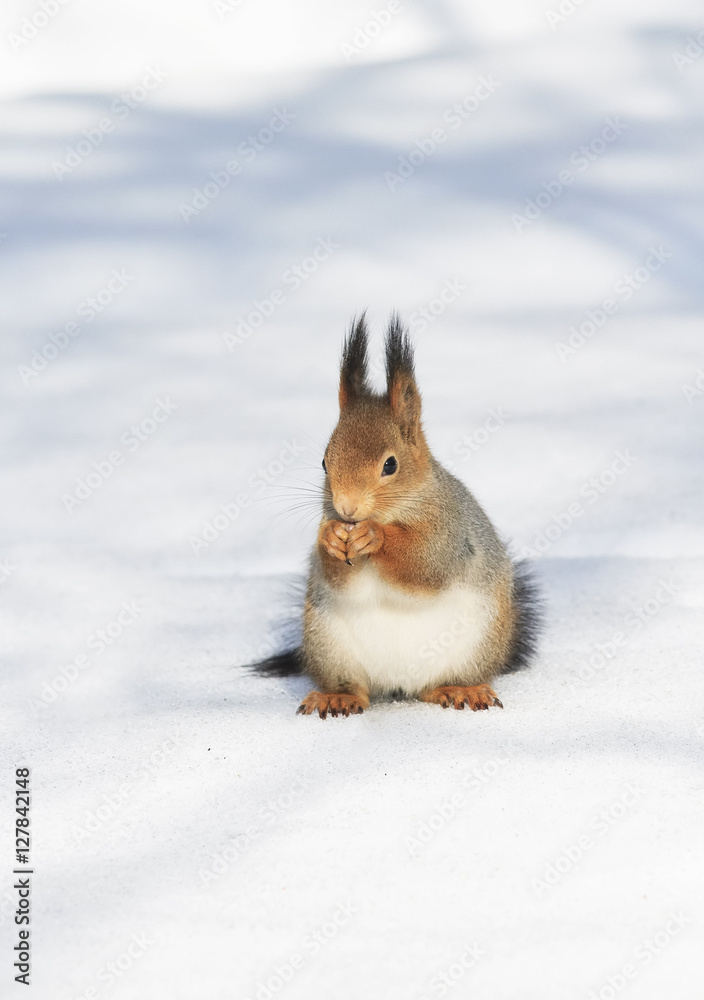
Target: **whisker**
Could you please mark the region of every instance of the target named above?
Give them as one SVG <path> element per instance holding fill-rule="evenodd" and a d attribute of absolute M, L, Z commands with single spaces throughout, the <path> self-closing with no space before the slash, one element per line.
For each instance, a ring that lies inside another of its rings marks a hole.
<path fill-rule="evenodd" d="M 287 488 L 301 490 L 305 490 L 317 492 L 323 488 L 322 484 L 318 485 L 307 483 L 302 483 L 299 479 L 287 482 L 272 482 L 267 484 L 267 488 L 278 488 L 276 489 Z"/>
<path fill-rule="evenodd" d="M 307 432 L 303 432 L 305 436 L 309 438 L 309 439 L 319 451 L 321 459 L 325 450 L 325 446 L 320 444 L 311 434 Z"/>
<path fill-rule="evenodd" d="M 295 509 L 316 510 L 320 509 L 318 504 L 307 501 L 298 501 L 294 503 L 286 503 L 285 505 L 286 509 Z M 284 502 L 279 498 L 271 498 L 271 503 L 277 503 L 284 506 Z"/>
<path fill-rule="evenodd" d="M 317 516 L 316 514 L 306 516 L 304 513 L 303 517 L 300 512 L 294 510 L 292 511 L 283 511 L 276 513 L 272 519 L 272 524 L 281 524 L 296 518 L 298 523 L 296 524 L 301 530 L 314 522 Z"/>
<path fill-rule="evenodd" d="M 277 493 L 269 496 L 262 497 L 262 499 L 274 502 L 280 502 L 293 501 L 310 504 L 320 504 L 322 498 L 317 495 L 302 493 Z"/>

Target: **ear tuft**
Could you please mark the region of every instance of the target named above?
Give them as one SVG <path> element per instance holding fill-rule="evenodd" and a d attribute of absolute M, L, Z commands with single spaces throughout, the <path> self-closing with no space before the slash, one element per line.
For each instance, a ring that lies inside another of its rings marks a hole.
<path fill-rule="evenodd" d="M 402 373 L 415 380 L 413 348 L 409 335 L 404 329 L 398 313 L 392 313 L 387 331 L 385 344 L 387 387 L 390 387 L 393 377 Z"/>
<path fill-rule="evenodd" d="M 343 346 L 340 377 L 339 400 L 341 409 L 354 400 L 372 394 L 368 382 L 368 335 L 365 310 L 359 318 L 353 318 Z"/>
<path fill-rule="evenodd" d="M 420 428 L 421 399 L 415 379 L 413 348 L 409 335 L 404 329 L 398 314 L 394 312 L 390 320 L 386 336 L 386 370 L 388 399 L 393 413 L 399 424 L 403 435 L 414 444 L 417 440 Z"/>

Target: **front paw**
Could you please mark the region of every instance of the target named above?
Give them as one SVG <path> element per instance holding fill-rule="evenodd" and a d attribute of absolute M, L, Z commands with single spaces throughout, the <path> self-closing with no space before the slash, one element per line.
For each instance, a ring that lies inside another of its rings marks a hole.
<path fill-rule="evenodd" d="M 348 558 L 347 549 L 347 545 L 349 530 L 349 525 L 344 522 L 335 520 L 331 520 L 322 525 L 319 535 L 319 542 L 327 554 L 333 558 L 345 562 Z"/>
<path fill-rule="evenodd" d="M 369 520 L 364 520 L 356 524 L 349 530 L 347 542 L 347 558 L 351 560 L 359 556 L 366 556 L 373 555 L 381 549 L 384 539 L 383 530 L 380 525 Z"/>

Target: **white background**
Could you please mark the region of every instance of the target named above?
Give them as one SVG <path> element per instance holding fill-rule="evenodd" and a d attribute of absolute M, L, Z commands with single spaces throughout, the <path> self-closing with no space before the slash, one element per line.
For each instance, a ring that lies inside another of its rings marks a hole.
<path fill-rule="evenodd" d="M 38 4 L 6 0 L 0 30 L 0 243 L 3 433 L 1 592 L 4 642 L 0 980 L 13 992 L 12 785 L 15 765 L 33 768 L 33 996 L 39 1000 L 315 998 L 460 996 L 509 1000 L 700 998 L 703 869 L 702 502 L 702 150 L 704 59 L 689 38 L 704 30 L 700 4 L 586 1 L 559 20 L 546 2 L 407 2 L 373 38 L 360 34 L 379 5 L 244 0 L 224 14 L 203 0 L 69 0 L 26 41 Z M 322 452 L 336 417 L 336 369 L 341 338 L 352 314 L 367 306 L 377 339 L 392 307 L 412 322 L 428 437 L 438 458 L 453 465 L 518 552 L 532 548 L 548 604 L 548 627 L 534 668 L 496 682 L 505 711 L 455 713 L 416 703 L 374 705 L 363 717 L 322 721 L 293 714 L 307 682 L 247 677 L 240 665 L 280 646 L 314 534 Z M 387 181 L 457 102 L 472 96 L 483 77 L 494 89 L 439 146 L 400 183 Z M 183 208 L 235 157 L 242 171 L 186 222 Z M 570 354 L 557 349 L 608 298 L 619 308 Z M 337 245 L 296 290 L 283 276 L 322 241 Z M 278 113 L 296 116 L 254 158 L 237 151 Z M 242 344 L 231 336 L 278 288 L 284 299 Z M 106 116 L 115 127 L 67 173 L 60 167 Z M 128 276 L 93 320 L 86 302 L 108 286 L 114 270 Z M 620 135 L 594 155 L 608 120 L 619 122 Z M 515 223 L 539 194 L 545 207 L 530 224 Z M 449 281 L 465 286 L 442 310 L 437 296 Z M 574 178 L 556 198 L 543 194 L 566 169 Z M 133 91 L 134 111 L 119 119 L 112 103 Z M 141 101 L 140 83 L 150 71 L 165 79 Z M 303 960 L 286 983 L 276 975 L 298 953 Z M 595 156 L 584 170 L 572 158 L 583 145 Z M 492 412 L 504 415 L 498 431 L 484 427 Z M 615 290 L 637 272 L 631 296 Z M 160 399 L 172 414 L 153 422 Z"/>

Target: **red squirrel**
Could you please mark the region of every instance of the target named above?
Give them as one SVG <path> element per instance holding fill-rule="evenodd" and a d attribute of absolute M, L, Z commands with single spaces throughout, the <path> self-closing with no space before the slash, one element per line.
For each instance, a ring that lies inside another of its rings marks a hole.
<path fill-rule="evenodd" d="M 353 322 L 343 346 L 339 390 L 340 417 L 327 446 L 322 464 L 325 474 L 322 517 L 310 560 L 300 648 L 271 657 L 254 668 L 268 677 L 306 673 L 317 686 L 303 700 L 297 713 L 342 716 L 364 712 L 372 697 L 398 693 L 447 708 L 480 710 L 503 705 L 490 685 L 495 677 L 526 665 L 534 652 L 541 611 L 535 584 L 524 565 L 513 563 L 489 518 L 469 490 L 431 455 L 421 424 L 421 397 L 416 383 L 412 345 L 397 316 L 392 317 L 385 340 L 386 392 L 380 395 L 371 388 L 368 375 L 368 334 L 364 316 Z"/>

